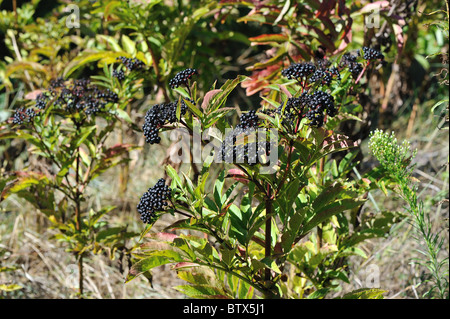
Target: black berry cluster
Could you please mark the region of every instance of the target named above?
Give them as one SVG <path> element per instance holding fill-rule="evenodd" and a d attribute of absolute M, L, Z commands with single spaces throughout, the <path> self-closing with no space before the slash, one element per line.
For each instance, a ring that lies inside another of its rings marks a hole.
<path fill-rule="evenodd" d="M 337 108 L 335 107 L 334 100 L 333 96 L 325 92 L 321 91 L 316 91 L 309 96 L 308 107 L 309 105 L 309 110 L 306 114 L 306 116 L 310 121 L 309 125 L 315 127 L 319 127 L 323 126 L 324 120 L 324 112 L 329 116 L 334 117 L 337 113 Z"/>
<path fill-rule="evenodd" d="M 334 67 L 328 68 L 328 72 L 334 77 L 335 77 L 339 80 L 341 80 L 340 72 L 339 71 L 337 67 L 333 66 Z"/>
<path fill-rule="evenodd" d="M 282 104 L 277 108 L 277 113 L 282 115 L 282 122 L 284 126 L 291 127 L 297 121 L 305 116 L 309 121 L 310 119 L 309 125 L 315 127 L 320 127 L 324 125 L 325 113 L 332 117 L 336 115 L 338 110 L 335 105 L 333 96 L 323 91 L 316 91 L 311 94 L 304 92 L 299 98 L 290 98 L 286 101 L 286 105 Z M 284 106 L 284 112 L 282 111 Z"/>
<path fill-rule="evenodd" d="M 124 71 L 120 70 L 113 70 L 112 75 L 112 76 L 116 78 L 120 81 L 124 80 L 125 79 L 125 75 Z"/>
<path fill-rule="evenodd" d="M 46 94 L 42 93 L 38 95 L 35 100 L 35 107 L 40 110 L 46 109 L 45 108 L 46 106 L 49 99 L 49 98 Z"/>
<path fill-rule="evenodd" d="M 258 116 L 256 115 L 256 111 L 253 110 L 241 115 L 240 119 L 240 123 L 236 126 L 243 129 L 251 128 L 255 128 L 258 124 Z"/>
<path fill-rule="evenodd" d="M 363 52 L 363 58 L 366 60 L 372 60 L 379 59 L 384 60 L 384 55 L 380 52 L 372 48 L 366 47 L 364 47 L 362 48 Z"/>
<path fill-rule="evenodd" d="M 26 109 L 23 107 L 19 107 L 21 108 L 16 109 L 11 120 L 12 124 L 19 125 L 23 124 L 25 122 L 29 122 L 36 116 L 36 112 L 32 109 L 30 108 Z"/>
<path fill-rule="evenodd" d="M 316 67 L 312 64 L 311 63 L 301 62 L 303 63 L 298 63 L 292 64 L 281 72 L 283 76 L 287 77 L 289 79 L 296 79 L 296 80 L 307 77 L 312 74 L 316 71 Z"/>
<path fill-rule="evenodd" d="M 145 67 L 145 63 L 142 61 L 136 58 L 129 58 L 122 56 L 121 56 L 116 59 L 119 60 L 120 60 L 125 67 L 130 71 L 143 69 Z"/>
<path fill-rule="evenodd" d="M 84 113 L 88 115 L 95 114 L 101 111 L 103 111 L 108 103 L 117 103 L 119 99 L 117 94 L 109 89 L 101 90 L 96 86 L 91 84 L 89 79 L 83 79 L 79 80 L 74 80 L 70 83 L 59 88 L 53 88 L 53 95 L 57 96 L 55 104 L 70 113 L 84 111 Z"/>
<path fill-rule="evenodd" d="M 299 117 L 303 112 L 304 108 L 308 106 L 309 96 L 305 91 L 300 97 L 296 98 L 289 98 L 286 102 L 286 106 L 283 102 L 277 109 L 276 113 L 283 115 L 282 118 L 283 124 L 288 125 L 292 125 L 295 119 Z M 284 112 L 282 111 L 284 106 Z"/>
<path fill-rule="evenodd" d="M 140 215 L 141 220 L 145 223 L 152 223 L 157 220 L 156 212 L 161 211 L 168 205 L 167 200 L 171 200 L 171 189 L 165 184 L 165 180 L 161 178 L 157 182 L 154 186 L 148 189 L 148 191 L 143 194 L 138 205 L 137 204 L 137 209 Z"/>
<path fill-rule="evenodd" d="M 310 84 L 311 83 L 315 83 L 318 82 L 322 85 L 326 85 L 328 86 L 330 85 L 333 78 L 333 75 L 329 72 L 326 70 L 317 69 L 309 79 Z"/>
<path fill-rule="evenodd" d="M 265 139 L 259 140 L 257 139 L 261 138 L 260 134 L 257 130 L 259 119 L 254 110 L 253 110 L 241 115 L 239 124 L 230 132 L 226 135 L 222 143 L 219 155 L 219 159 L 228 163 L 244 163 L 251 166 L 260 163 L 260 159 L 265 155 L 270 155 L 270 150 L 273 145 Z"/>
<path fill-rule="evenodd" d="M 331 61 L 327 59 L 317 59 L 315 62 L 318 69 L 323 69 L 323 70 L 328 68 L 329 66 L 330 64 L 331 66 Z"/>
<path fill-rule="evenodd" d="M 269 141 L 258 141 L 256 131 L 254 128 L 249 128 L 245 129 L 237 127 L 226 135 L 224 140 L 222 143 L 219 155 L 219 159 L 227 163 L 237 163 L 246 164 L 252 166 L 260 163 L 260 159 L 265 155 L 270 155 L 270 151 L 273 146 Z"/>
<path fill-rule="evenodd" d="M 171 102 L 167 103 L 163 103 L 154 105 L 151 109 L 147 111 L 144 120 L 145 120 L 142 129 L 146 138 L 146 142 L 152 144 L 158 144 L 161 140 L 158 134 L 160 128 L 164 125 L 168 123 L 173 123 L 177 121 L 176 111 L 178 103 L 176 102 Z M 181 100 L 180 111 L 180 115 L 184 115 L 187 111 L 187 107 L 183 100 Z"/>
<path fill-rule="evenodd" d="M 189 79 L 194 75 L 198 75 L 198 71 L 197 70 L 192 68 L 189 68 L 184 70 L 177 73 L 174 78 L 170 79 L 169 84 L 169 86 L 173 89 L 182 85 L 187 85 Z"/>
<path fill-rule="evenodd" d="M 361 63 L 357 62 L 358 56 L 349 53 L 345 53 L 341 58 L 339 66 L 342 67 L 348 67 L 348 68 L 354 79 L 358 78 L 363 69 L 363 65 Z"/>
<path fill-rule="evenodd" d="M 50 81 L 49 89 L 50 93 L 55 93 L 56 95 L 55 89 L 64 87 L 65 86 L 65 82 L 63 78 L 61 77 L 59 77 Z"/>

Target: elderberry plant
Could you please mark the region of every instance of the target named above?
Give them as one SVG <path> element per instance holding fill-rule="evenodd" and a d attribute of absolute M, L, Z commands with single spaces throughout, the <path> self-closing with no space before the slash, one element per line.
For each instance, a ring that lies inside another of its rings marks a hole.
<path fill-rule="evenodd" d="M 75 256 L 78 266 L 78 297 L 85 297 L 84 284 L 84 266 L 91 253 L 103 253 L 108 252 L 111 258 L 115 258 L 116 253 L 126 253 L 126 241 L 137 234 L 127 231 L 126 226 L 112 227 L 103 217 L 116 207 L 108 206 L 97 209 L 88 208 L 86 202 L 93 194 L 90 189 L 93 180 L 103 173 L 116 166 L 128 161 L 127 153 L 135 146 L 121 143 L 111 144 L 110 136 L 119 123 L 130 121 L 125 109 L 131 91 L 114 81 L 112 68 L 104 68 L 105 76 L 89 79 L 80 79 L 66 80 L 59 78 L 51 82 L 48 88 L 40 90 L 34 101 L 23 102 L 23 106 L 16 109 L 10 119 L 2 125 L 1 139 L 9 138 L 22 139 L 29 143 L 29 157 L 46 158 L 46 165 L 34 167 L 30 165 L 26 170 L 2 177 L 0 183 L 3 188 L 1 201 L 13 194 L 25 199 L 46 216 L 58 233 L 55 238 L 67 244 L 67 251 Z"/>
<path fill-rule="evenodd" d="M 213 130 L 210 143 L 203 142 L 205 149 L 198 174 L 179 173 L 170 165 L 166 165 L 166 173 L 171 179 L 170 188 L 162 178 L 142 196 L 136 208 L 147 225 L 143 233 L 147 240 L 136 252 L 137 258 L 128 275 L 128 281 L 162 264 L 173 264 L 178 276 L 191 284 L 175 287 L 189 296 L 200 298 L 251 298 L 256 295 L 266 298 L 286 298 L 323 297 L 341 281 L 349 282 L 345 261 L 349 255 L 366 256 L 356 245 L 367 238 L 384 236 L 392 223 L 398 222 L 400 216 L 390 212 L 380 212 L 375 221 L 369 217 L 356 224 L 352 216 L 361 210 L 368 192 L 377 183 L 370 183 L 367 178 L 348 178 L 356 165 L 353 161 L 358 152 L 350 150 L 356 145 L 345 136 L 334 131 L 340 121 L 351 119 L 343 103 L 351 103 L 346 94 L 349 89 L 356 90 L 361 74 L 352 78 L 348 58 L 362 64 L 361 73 L 368 66 L 355 55 L 354 59 L 344 55 L 341 62 L 322 61 L 295 63 L 281 72 L 290 82 L 278 86 L 280 101 L 265 97 L 262 107 L 243 113 L 235 127 L 230 126 L 225 116 L 235 108 L 225 106 L 229 93 L 248 78 L 241 76 L 205 93 L 203 99 L 197 97 L 196 83 L 187 82 L 194 73 L 191 68 L 179 73 L 169 83 L 180 96 L 178 103 L 156 105 L 148 111 L 144 125 L 144 133 L 149 142 L 159 142 L 158 129 L 186 128 L 193 140 Z M 168 213 L 181 217 L 166 230 L 184 229 L 188 231 L 203 232 L 204 236 L 167 233 L 151 233 L 152 228 L 161 216 Z M 211 177 L 215 165 L 225 165 L 215 180 Z M 367 296 L 380 298 L 382 290 L 367 290 Z M 332 156 L 337 152 L 344 152 L 345 156 L 339 160 Z M 170 119 L 178 124 L 166 126 Z"/>

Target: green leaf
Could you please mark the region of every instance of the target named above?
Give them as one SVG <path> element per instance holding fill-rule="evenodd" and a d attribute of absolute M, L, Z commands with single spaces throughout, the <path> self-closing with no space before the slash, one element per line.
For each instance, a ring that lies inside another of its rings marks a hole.
<path fill-rule="evenodd" d="M 1 284 L 0 287 L 0 291 L 10 292 L 24 288 L 22 286 L 15 284 L 5 285 L 7 284 Z"/>
<path fill-rule="evenodd" d="M 219 88 L 223 91 L 214 96 L 214 102 L 210 107 L 208 111 L 211 112 L 216 110 L 220 108 L 225 102 L 229 94 L 233 91 L 236 86 L 247 79 L 248 79 L 248 77 L 240 75 L 235 79 L 233 80 L 227 80 L 221 88 Z"/>
<path fill-rule="evenodd" d="M 330 290 L 330 288 L 321 288 L 308 295 L 307 299 L 323 299 Z"/>
<path fill-rule="evenodd" d="M 126 282 L 128 282 L 142 274 L 152 269 L 153 268 L 173 262 L 170 258 L 163 256 L 153 256 L 149 257 L 139 261 L 133 265 L 132 266 L 127 277 Z"/>
<path fill-rule="evenodd" d="M 216 287 L 209 285 L 180 285 L 173 288 L 185 294 L 189 297 L 193 298 L 210 299 L 227 299 L 231 297 L 224 295 L 222 290 Z"/>
<path fill-rule="evenodd" d="M 95 129 L 96 131 L 96 126 L 94 125 L 92 126 L 86 127 L 82 127 L 79 132 L 80 135 L 79 135 L 74 139 L 75 143 L 75 148 L 79 147 L 89 136 Z"/>
<path fill-rule="evenodd" d="M 285 49 L 283 48 L 279 50 L 278 49 L 278 54 L 276 56 L 269 59 L 263 62 L 259 62 L 254 64 L 253 66 L 247 68 L 246 70 L 251 71 L 253 71 L 259 69 L 264 69 L 268 67 L 276 64 L 281 61 L 286 57 L 287 53 Z"/>
<path fill-rule="evenodd" d="M 214 188 L 213 194 L 215 202 L 218 208 L 218 212 L 219 210 L 220 212 L 223 207 L 224 200 L 222 197 L 222 193 L 224 184 L 225 176 L 225 170 L 222 170 L 219 175 L 215 183 Z"/>
<path fill-rule="evenodd" d="M 98 39 L 102 39 L 104 40 L 110 44 L 112 50 L 116 52 L 121 52 L 122 50 L 122 49 L 115 38 L 114 37 L 101 34 L 97 34 L 96 36 Z M 112 1 L 115 2 L 116 4 L 120 3 L 117 1 Z M 106 16 L 106 13 L 105 14 Z"/>
<path fill-rule="evenodd" d="M 178 271 L 178 277 L 192 284 L 190 285 L 185 285 L 174 287 L 176 289 L 186 294 L 190 297 L 197 298 L 230 298 L 231 296 L 224 285 L 222 281 L 218 279 L 215 273 L 212 269 L 203 266 L 193 267 L 186 271 Z"/>
<path fill-rule="evenodd" d="M 323 191 L 318 195 L 312 204 L 312 208 L 316 211 L 333 201 L 334 201 L 339 194 L 344 191 L 344 187 L 340 184 L 338 183 L 332 186 L 325 186 Z"/>
<path fill-rule="evenodd" d="M 382 295 L 388 291 L 379 289 L 374 288 L 360 288 L 362 289 L 355 290 L 349 293 L 345 294 L 342 298 L 337 298 L 340 299 L 382 299 L 385 297 Z"/>
<path fill-rule="evenodd" d="M 65 68 L 63 73 L 63 77 L 66 78 L 78 69 L 82 67 L 86 64 L 97 61 L 102 60 L 112 63 L 116 61 L 117 57 L 121 56 L 123 52 L 117 52 L 108 51 L 104 52 L 100 52 L 92 53 L 90 52 L 81 54 L 81 55 L 69 62 Z"/>
<path fill-rule="evenodd" d="M 336 245 L 325 245 L 321 247 L 317 254 L 313 255 L 309 260 L 307 265 L 313 269 L 317 268 L 320 264 L 328 255 L 338 251 L 338 249 Z"/>
<path fill-rule="evenodd" d="M 341 199 L 343 200 L 338 200 L 322 208 L 319 212 L 315 213 L 312 219 L 307 222 L 303 229 L 303 235 L 309 231 L 315 227 L 322 222 L 331 217 L 346 210 L 354 208 L 359 206 L 363 204 L 366 200 L 350 199 Z"/>
<path fill-rule="evenodd" d="M 2 132 L 4 133 L 0 133 L 0 140 L 3 139 L 10 139 L 17 138 L 19 135 L 15 132 Z"/>
<path fill-rule="evenodd" d="M 174 168 L 173 168 L 170 164 L 166 166 L 166 171 L 168 175 L 177 186 L 177 188 L 181 190 L 184 189 L 180 178 L 178 174 Z"/>
<path fill-rule="evenodd" d="M 122 35 L 121 42 L 123 47 L 127 53 L 134 56 L 136 53 L 136 46 L 134 41 L 130 39 L 127 35 Z"/>
<path fill-rule="evenodd" d="M 281 21 L 288 11 L 290 7 L 291 2 L 290 0 L 286 0 L 282 9 L 279 15 L 276 19 L 273 24 L 275 26 Z"/>
<path fill-rule="evenodd" d="M 118 118 L 122 119 L 128 123 L 131 124 L 133 124 L 133 122 L 130 117 L 128 113 L 127 112 L 119 108 L 115 110 L 115 114 Z"/>
<path fill-rule="evenodd" d="M 201 110 L 194 105 L 187 99 L 183 99 L 185 103 L 192 112 L 201 120 L 203 118 L 203 114 Z"/>

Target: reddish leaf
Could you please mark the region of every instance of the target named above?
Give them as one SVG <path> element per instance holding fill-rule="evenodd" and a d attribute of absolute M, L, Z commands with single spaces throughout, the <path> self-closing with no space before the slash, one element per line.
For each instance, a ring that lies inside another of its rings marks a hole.
<path fill-rule="evenodd" d="M 286 94 L 288 98 L 291 98 L 292 96 L 292 94 L 288 91 L 284 85 L 278 84 L 276 85 Z"/>
<path fill-rule="evenodd" d="M 30 92 L 25 95 L 25 99 L 34 100 L 36 99 L 38 95 L 42 93 L 42 90 L 38 89 L 39 90 L 35 90 Z"/>
<path fill-rule="evenodd" d="M 360 13 L 370 13 L 374 11 L 379 11 L 381 10 L 389 7 L 390 3 L 390 2 L 386 0 L 384 1 L 378 1 L 371 3 L 366 4 L 362 9 L 361 7 Z"/>
<path fill-rule="evenodd" d="M 104 151 L 104 158 L 109 158 L 117 156 L 122 154 L 130 150 L 133 146 L 130 144 L 117 144 L 113 146 Z"/>
<path fill-rule="evenodd" d="M 289 38 L 286 35 L 282 34 L 262 34 L 262 35 L 254 37 L 249 38 L 250 41 L 253 42 L 252 45 L 261 45 L 266 44 L 271 42 L 282 43 L 286 42 Z"/>
<path fill-rule="evenodd" d="M 313 31 L 317 36 L 321 44 L 325 46 L 329 52 L 334 52 L 335 48 L 335 46 L 333 42 L 331 40 L 323 31 L 316 27 L 312 26 L 306 26 L 306 27 L 309 31 Z"/>
<path fill-rule="evenodd" d="M 221 211 L 219 215 L 221 216 L 225 215 L 228 211 L 229 207 L 234 203 L 230 203 L 224 207 Z"/>
<path fill-rule="evenodd" d="M 325 17 L 330 15 L 330 11 L 336 6 L 336 0 L 326 0 L 328 1 L 323 1 L 321 2 L 319 10 L 316 13 L 316 18 L 321 17 Z"/>
<path fill-rule="evenodd" d="M 170 233 L 158 232 L 160 233 L 150 233 L 145 235 L 145 237 L 158 240 L 172 242 L 174 239 L 179 237 L 178 235 Z"/>
<path fill-rule="evenodd" d="M 247 176 L 246 176 L 244 172 L 239 169 L 230 169 L 228 172 L 227 178 L 228 177 L 230 177 L 242 183 L 247 184 L 248 182 Z"/>
<path fill-rule="evenodd" d="M 265 89 L 265 87 L 269 85 L 269 80 L 276 75 L 279 71 L 281 67 L 281 62 L 278 64 L 270 66 L 265 69 L 258 71 L 254 71 L 251 77 L 247 80 L 242 82 L 241 86 L 246 89 L 247 96 L 252 95 L 260 91 Z"/>
<path fill-rule="evenodd" d="M 221 90 L 223 89 L 215 89 L 210 91 L 205 94 L 201 107 L 204 110 L 206 110 L 208 106 L 211 99 L 217 94 L 223 91 Z"/>
<path fill-rule="evenodd" d="M 177 269 L 190 267 L 199 266 L 198 264 L 190 262 L 182 262 L 178 263 L 171 268 L 174 270 L 176 270 Z"/>

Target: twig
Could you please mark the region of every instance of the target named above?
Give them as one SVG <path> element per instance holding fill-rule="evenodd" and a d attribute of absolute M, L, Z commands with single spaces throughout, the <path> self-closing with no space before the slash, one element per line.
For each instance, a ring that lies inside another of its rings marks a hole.
<path fill-rule="evenodd" d="M 17 56 L 17 58 L 21 63 L 22 61 L 22 57 L 16 41 L 15 36 L 13 32 L 11 32 L 11 37 L 13 48 Z M 24 70 L 24 74 L 32 91 L 36 90 L 35 89 L 30 76 L 27 70 Z M 16 15 L 17 17 L 17 13 L 16 11 Z M 15 1 L 14 2 L 15 4 Z"/>

